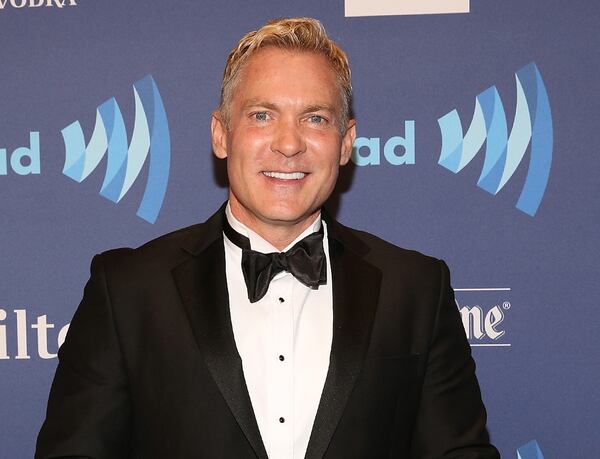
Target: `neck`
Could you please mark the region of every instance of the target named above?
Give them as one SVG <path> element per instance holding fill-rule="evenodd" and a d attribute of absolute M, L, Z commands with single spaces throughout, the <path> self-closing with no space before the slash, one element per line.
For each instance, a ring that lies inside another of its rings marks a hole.
<path fill-rule="evenodd" d="M 310 226 L 314 223 L 320 213 L 320 209 L 318 209 L 307 217 L 297 222 L 276 222 L 264 221 L 250 214 L 230 199 L 230 208 L 233 215 L 238 221 L 256 233 L 279 250 L 283 250 Z"/>

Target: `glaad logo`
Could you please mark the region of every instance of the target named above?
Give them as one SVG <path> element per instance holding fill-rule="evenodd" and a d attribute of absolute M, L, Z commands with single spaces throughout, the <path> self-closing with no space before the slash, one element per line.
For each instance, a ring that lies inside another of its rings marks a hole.
<path fill-rule="evenodd" d="M 407 120 L 405 123 L 405 133 L 404 137 L 398 136 L 393 136 L 386 141 L 383 148 L 385 160 L 392 165 L 415 165 L 415 120 Z M 356 165 L 361 166 L 373 165 L 377 166 L 381 164 L 381 139 L 378 137 L 369 138 L 365 137 L 357 137 L 353 145 L 352 156 L 352 160 Z M 402 154 L 398 154 L 397 147 L 403 148 Z"/>
<path fill-rule="evenodd" d="M 506 295 L 510 292 L 511 288 L 465 288 L 453 290 L 461 297 L 460 304 L 457 297 L 455 301 L 461 317 L 466 336 L 472 347 L 511 347 L 510 343 L 506 342 L 506 331 L 502 329 L 500 325 L 504 322 L 506 312 L 512 308 L 511 302 L 506 299 Z M 489 307 L 482 307 L 481 304 L 493 304 Z M 498 301 L 498 294 L 502 295 L 502 300 Z"/>
<path fill-rule="evenodd" d="M 13 172 L 19 175 L 28 175 L 30 174 L 39 175 L 41 171 L 40 162 L 40 141 L 39 132 L 30 132 L 30 147 L 20 147 L 14 150 L 10 155 L 10 160 L 6 148 L 0 148 L 0 175 L 7 175 L 9 164 Z M 26 158 L 26 163 L 22 162 Z"/>
<path fill-rule="evenodd" d="M 455 109 L 438 120 L 442 135 L 442 147 L 438 164 L 457 174 L 477 155 L 485 140 L 486 148 L 484 164 L 477 185 L 495 196 L 512 176 L 519 165 L 531 140 L 529 167 L 524 185 L 516 206 L 521 211 L 533 217 L 539 208 L 547 186 L 552 162 L 553 140 L 553 126 L 550 105 L 546 88 L 536 64 L 532 62 L 516 72 L 517 101 L 515 115 L 511 132 L 508 137 L 506 115 L 497 89 L 494 85 L 477 95 L 473 118 L 467 132 L 464 136 L 460 119 Z"/>
<path fill-rule="evenodd" d="M 370 0 L 366 2 L 363 0 L 345 0 L 345 17 L 360 16 L 399 15 L 424 14 L 465 13 L 469 13 L 469 0 Z"/>
<path fill-rule="evenodd" d="M 55 7 L 62 8 L 66 6 L 78 6 L 77 1 L 75 0 L 0 0 L 0 10 L 4 10 L 7 6 L 18 9 L 25 8 L 50 7 Z"/>
<path fill-rule="evenodd" d="M 517 459 L 544 459 L 544 457 L 537 441 L 533 440 L 518 448 L 517 453 Z"/>
<path fill-rule="evenodd" d="M 66 151 L 63 174 L 80 183 L 95 169 L 107 151 L 108 153 L 107 170 L 100 192 L 102 196 L 115 203 L 119 202 L 126 194 L 138 176 L 150 151 L 149 170 L 145 191 L 137 213 L 139 217 L 151 223 L 155 222 L 162 206 L 168 183 L 171 151 L 168 121 L 162 99 L 152 75 L 148 75 L 133 85 L 135 101 L 135 119 L 131 142 L 127 146 L 127 134 L 122 114 L 114 97 L 97 107 L 95 128 L 86 148 L 84 135 L 79 121 L 74 122 L 62 130 Z"/>

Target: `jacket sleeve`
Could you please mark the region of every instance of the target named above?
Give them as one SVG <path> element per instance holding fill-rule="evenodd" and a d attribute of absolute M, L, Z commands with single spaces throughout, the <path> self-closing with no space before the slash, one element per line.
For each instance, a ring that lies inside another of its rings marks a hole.
<path fill-rule="evenodd" d="M 416 459 L 443 458 L 478 459 L 499 459 L 499 453 L 489 442 L 489 438 L 486 428 L 486 414 L 475 372 L 475 366 L 455 302 L 446 264 L 440 261 L 440 293 L 432 336 L 430 344 L 423 388 L 419 405 L 419 410 L 411 444 L 411 457 Z"/>
<path fill-rule="evenodd" d="M 96 255 L 92 261 L 90 278 L 85 288 L 83 298 L 74 316 L 65 341 L 59 351 L 59 362 L 50 393 L 45 421 L 38 436 L 35 459 L 68 457 L 104 458 L 117 459 L 127 456 L 131 419 L 131 410 L 126 377 L 111 305 L 110 295 L 101 255 Z"/>

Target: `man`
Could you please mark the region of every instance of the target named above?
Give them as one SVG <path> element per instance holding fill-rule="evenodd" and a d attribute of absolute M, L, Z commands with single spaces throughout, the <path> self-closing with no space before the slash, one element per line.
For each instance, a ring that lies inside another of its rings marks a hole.
<path fill-rule="evenodd" d="M 230 188 L 228 203 L 206 222 L 162 237 L 135 250 L 121 249 L 96 256 L 92 262 L 91 277 L 60 354 L 60 361 L 50 396 L 46 420 L 39 436 L 36 457 L 149 458 L 236 458 L 497 458 L 485 431 L 486 416 L 474 372 L 474 367 L 443 262 L 393 246 L 373 236 L 341 226 L 321 209 L 336 184 L 339 166 L 348 162 L 355 137 L 355 122 L 350 117 L 350 72 L 345 54 L 327 37 L 319 21 L 301 18 L 275 21 L 245 36 L 229 56 L 223 80 L 221 103 L 211 120 L 214 155 L 226 159 Z"/>

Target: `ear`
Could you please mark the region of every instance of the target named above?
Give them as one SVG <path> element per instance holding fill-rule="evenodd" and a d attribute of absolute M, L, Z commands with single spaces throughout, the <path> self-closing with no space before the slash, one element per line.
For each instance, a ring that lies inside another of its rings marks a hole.
<path fill-rule="evenodd" d="M 218 111 L 212 112 L 211 123 L 211 135 L 213 152 L 216 157 L 220 159 L 224 159 L 228 156 L 227 149 L 227 129 L 223 120 L 222 114 Z"/>
<path fill-rule="evenodd" d="M 347 164 L 350 159 L 352 152 L 353 145 L 356 137 L 356 123 L 354 119 L 350 119 L 348 122 L 345 133 L 343 135 L 341 148 L 340 165 L 342 166 Z"/>

